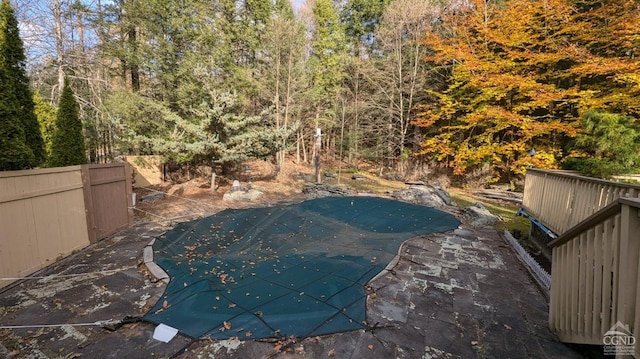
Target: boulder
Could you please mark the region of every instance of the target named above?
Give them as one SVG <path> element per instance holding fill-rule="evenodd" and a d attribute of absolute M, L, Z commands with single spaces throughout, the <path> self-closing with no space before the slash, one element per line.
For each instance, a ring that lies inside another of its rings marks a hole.
<path fill-rule="evenodd" d="M 223 201 L 254 201 L 262 197 L 264 193 L 258 189 L 252 188 L 236 187 L 232 187 L 232 189 L 227 192 L 223 195 Z"/>
<path fill-rule="evenodd" d="M 141 196 L 140 198 L 140 202 L 154 202 L 158 200 L 161 200 L 165 198 L 165 193 L 157 191 L 158 192 L 153 192 L 149 194 Z"/>
<path fill-rule="evenodd" d="M 432 207 L 443 207 L 453 205 L 450 196 L 447 191 L 436 185 L 410 185 L 408 188 L 396 191 L 392 193 L 392 197 L 399 200 L 420 204 Z"/>
<path fill-rule="evenodd" d="M 293 177 L 298 181 L 310 181 L 314 178 L 313 177 L 312 175 L 307 173 L 299 172 Z"/>
<path fill-rule="evenodd" d="M 319 183 L 305 183 L 304 187 L 302 191 L 304 194 L 311 198 L 317 198 L 333 196 L 347 196 L 351 195 L 349 190 L 340 186 L 335 185 L 331 185 Z"/>
<path fill-rule="evenodd" d="M 490 227 L 496 224 L 497 222 L 502 220 L 502 218 L 498 216 L 494 215 L 487 210 L 485 206 L 480 203 L 476 203 L 475 205 L 471 206 L 461 209 L 462 216 L 467 220 L 467 223 L 473 226 L 480 227 Z"/>

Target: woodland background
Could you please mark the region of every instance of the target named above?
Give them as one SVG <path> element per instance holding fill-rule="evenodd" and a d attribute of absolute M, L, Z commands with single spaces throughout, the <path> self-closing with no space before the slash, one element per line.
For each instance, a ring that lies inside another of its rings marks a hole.
<path fill-rule="evenodd" d="M 596 177 L 640 171 L 640 1 L 627 0 L 311 0 L 296 9 L 286 0 L 14 0 L 2 0 L 0 50 L 0 83 L 0 126 L 6 135 L 0 146 L 13 146 L 11 151 L 0 149 L 2 170 L 92 162 L 107 162 L 120 155 L 154 154 L 177 166 L 220 165 L 230 169 L 247 160 L 261 158 L 275 162 L 276 173 L 284 173 L 287 157 L 304 164 L 312 162 L 315 128 L 322 128 L 323 156 L 342 161 L 355 169 L 364 161 L 375 164 L 379 173 L 405 178 L 421 178 L 438 173 L 475 185 L 512 181 L 523 176 L 527 167 L 576 169 Z M 81 123 L 79 143 L 62 139 L 61 131 L 74 127 L 73 123 Z M 25 119 L 30 107 L 35 114 L 40 132 Z M 12 26 L 19 28 L 21 43 L 13 37 Z M 59 155 L 66 150 L 81 157 Z"/>

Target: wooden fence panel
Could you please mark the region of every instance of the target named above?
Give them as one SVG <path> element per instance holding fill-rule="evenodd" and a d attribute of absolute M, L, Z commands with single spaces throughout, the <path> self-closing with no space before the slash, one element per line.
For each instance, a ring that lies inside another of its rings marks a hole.
<path fill-rule="evenodd" d="M 80 165 L 70 167 L 20 171 L 0 172 L 0 278 L 21 278 L 89 244 L 85 208 L 83 204 L 83 191 Z M 0 287 L 10 284 L 12 280 L 2 279 L 0 283 Z"/>
<path fill-rule="evenodd" d="M 131 167 L 125 163 L 116 164 L 72 166 L 58 168 L 0 172 L 0 287 L 6 286 L 17 278 L 21 278 L 52 263 L 56 260 L 127 227 L 132 224 L 133 214 L 131 207 Z"/>
<path fill-rule="evenodd" d="M 82 166 L 85 191 L 85 203 L 89 211 L 87 222 L 89 223 L 89 238 L 92 243 L 100 240 L 118 231 L 128 227 L 132 222 L 133 214 L 131 209 L 132 205 L 131 172 L 130 165 L 123 163 L 103 165 L 86 165 Z"/>
<path fill-rule="evenodd" d="M 163 162 L 161 156 L 153 155 L 132 156 L 123 156 L 124 160 L 132 166 L 133 178 L 133 187 L 146 187 L 163 183 Z"/>

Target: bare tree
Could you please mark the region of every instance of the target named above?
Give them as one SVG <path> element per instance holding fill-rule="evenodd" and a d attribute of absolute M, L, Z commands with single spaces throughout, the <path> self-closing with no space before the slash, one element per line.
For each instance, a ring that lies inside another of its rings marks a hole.
<path fill-rule="evenodd" d="M 377 126 L 386 132 L 386 165 L 403 171 L 408 150 L 407 146 L 411 144 L 410 138 L 417 97 L 424 88 L 427 76 L 425 63 L 421 60 L 426 53 L 426 47 L 421 42 L 429 28 L 441 11 L 441 6 L 434 1 L 416 0 L 395 0 L 385 11 L 382 23 L 376 34 L 376 39 L 379 44 L 379 48 L 383 56 L 376 63 L 377 73 L 369 74 L 371 83 L 376 84 L 378 97 L 372 106 L 377 108 L 385 122 Z"/>
<path fill-rule="evenodd" d="M 276 15 L 271 21 L 268 33 L 268 42 L 269 60 L 267 64 L 266 74 L 269 79 L 269 87 L 265 92 L 265 97 L 271 99 L 275 110 L 275 128 L 287 131 L 290 127 L 298 125 L 292 118 L 296 110 L 295 98 L 299 98 L 302 87 L 301 82 L 304 76 L 303 68 L 305 59 L 304 54 L 305 39 L 304 34 L 305 29 L 297 19 L 290 17 Z M 276 155 L 276 169 L 278 175 L 284 168 L 286 149 L 290 145 L 285 142 L 280 145 L 280 149 Z"/>

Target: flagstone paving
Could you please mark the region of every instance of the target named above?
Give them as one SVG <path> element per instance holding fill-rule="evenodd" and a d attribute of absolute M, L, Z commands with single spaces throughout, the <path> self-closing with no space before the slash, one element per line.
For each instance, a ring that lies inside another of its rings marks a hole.
<path fill-rule="evenodd" d="M 0 357 L 6 358 L 298 358 L 582 358 L 571 347 L 559 342 L 547 326 L 547 301 L 505 240 L 494 230 L 463 226 L 456 231 L 412 238 L 401 248 L 399 261 L 392 270 L 370 283 L 367 307 L 367 322 L 369 329 L 303 339 L 285 338 L 263 341 L 244 340 L 243 333 L 238 333 L 238 338 L 224 341 L 196 340 L 179 335 L 167 344 L 153 339 L 154 326 L 149 323 L 132 321 L 112 331 L 98 325 L 105 321 L 142 316 L 160 297 L 166 285 L 149 274 L 143 263 L 143 249 L 149 241 L 170 227 L 148 223 L 137 225 L 75 254 L 41 271 L 37 276 L 57 276 L 26 280 L 0 292 L 0 326 L 37 326 L 28 328 L 0 329 Z M 50 324 L 65 324 L 52 327 L 36 327 Z"/>

